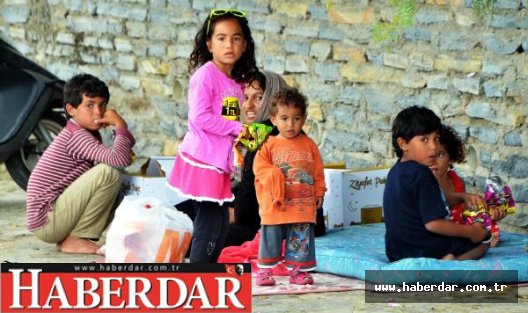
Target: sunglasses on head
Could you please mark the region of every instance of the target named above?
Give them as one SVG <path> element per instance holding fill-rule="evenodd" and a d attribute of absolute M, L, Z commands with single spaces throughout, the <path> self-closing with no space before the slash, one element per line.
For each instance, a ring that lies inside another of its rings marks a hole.
<path fill-rule="evenodd" d="M 211 21 L 214 18 L 225 15 L 230 14 L 236 17 L 244 18 L 246 17 L 246 13 L 244 11 L 232 9 L 214 9 L 210 11 L 206 32 L 207 36 L 209 34 Z"/>

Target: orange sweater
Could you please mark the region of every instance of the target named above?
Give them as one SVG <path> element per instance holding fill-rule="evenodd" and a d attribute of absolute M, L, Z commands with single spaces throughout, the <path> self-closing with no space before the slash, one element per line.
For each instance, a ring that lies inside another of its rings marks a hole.
<path fill-rule="evenodd" d="M 294 223 L 316 223 L 316 197 L 323 197 L 326 190 L 324 178 L 324 169 L 322 160 L 316 144 L 307 135 L 300 135 L 293 139 L 287 139 L 275 137 L 270 137 L 257 153 L 254 160 L 255 185 L 262 225 L 272 225 Z"/>

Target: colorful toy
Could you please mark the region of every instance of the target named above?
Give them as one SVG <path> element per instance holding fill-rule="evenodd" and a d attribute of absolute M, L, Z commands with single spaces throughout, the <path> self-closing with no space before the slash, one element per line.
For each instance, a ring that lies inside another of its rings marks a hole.
<path fill-rule="evenodd" d="M 243 138 L 241 133 L 237 138 L 234 145 L 233 150 L 234 154 L 233 163 L 233 175 L 236 180 L 240 180 L 241 176 L 241 172 L 244 165 L 244 158 L 248 150 L 249 151 L 255 151 L 264 143 L 268 135 L 272 132 L 273 127 L 264 124 L 258 123 L 253 123 L 247 126 L 249 134 L 249 138 Z"/>
<path fill-rule="evenodd" d="M 511 188 L 507 185 L 503 185 L 501 178 L 497 176 L 493 176 L 486 179 L 486 189 L 484 197 L 490 208 L 490 209 L 494 208 L 495 209 L 504 211 L 507 214 L 513 214 L 516 212 L 515 201 L 513 200 Z"/>
<path fill-rule="evenodd" d="M 516 211 L 515 202 L 513 199 L 511 189 L 508 185 L 503 185 L 501 178 L 497 176 L 493 176 L 486 179 L 486 189 L 484 194 L 484 198 L 488 205 L 488 211 L 482 206 L 475 208 L 467 208 L 463 211 L 462 216 L 465 224 L 470 225 L 477 222 L 483 224 L 492 234 L 498 241 L 500 230 L 496 222 L 491 217 L 491 211 L 498 210 L 504 211 L 507 214 L 514 214 Z"/>

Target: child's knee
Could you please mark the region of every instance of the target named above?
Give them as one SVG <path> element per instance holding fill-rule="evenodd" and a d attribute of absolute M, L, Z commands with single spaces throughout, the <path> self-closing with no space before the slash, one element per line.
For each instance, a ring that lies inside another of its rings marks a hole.
<path fill-rule="evenodd" d="M 94 169 L 104 184 L 113 185 L 119 184 L 120 186 L 121 179 L 121 175 L 120 171 L 113 167 L 106 164 L 100 164 L 93 168 Z"/>

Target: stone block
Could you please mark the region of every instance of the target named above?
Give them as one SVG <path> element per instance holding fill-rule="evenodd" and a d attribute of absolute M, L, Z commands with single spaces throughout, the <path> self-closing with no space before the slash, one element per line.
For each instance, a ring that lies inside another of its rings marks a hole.
<path fill-rule="evenodd" d="M 189 9 L 175 8 L 171 10 L 169 16 L 169 24 L 173 24 L 177 27 L 195 24 L 197 22 L 196 11 Z M 190 27 L 186 27 L 180 30 L 191 29 L 195 32 L 199 31 L 197 26 L 196 28 Z"/>
<path fill-rule="evenodd" d="M 55 41 L 60 43 L 65 44 L 74 45 L 75 43 L 75 37 L 72 33 L 68 32 L 60 31 L 55 37 Z"/>
<path fill-rule="evenodd" d="M 292 38 L 288 38 L 283 44 L 283 48 L 286 53 L 291 53 L 299 55 L 308 56 L 310 51 L 310 43 L 305 40 L 297 40 Z"/>
<path fill-rule="evenodd" d="M 324 39 L 339 41 L 343 40 L 345 38 L 345 34 L 343 30 L 339 27 L 331 25 L 326 25 L 319 30 L 319 38 Z"/>
<path fill-rule="evenodd" d="M 430 30 L 423 28 L 415 26 L 409 26 L 404 32 L 404 38 L 408 40 L 413 42 L 420 41 L 431 42 L 432 35 Z"/>
<path fill-rule="evenodd" d="M 487 101 L 476 99 L 469 103 L 466 107 L 465 112 L 467 116 L 477 118 L 481 118 L 501 125 L 508 126 L 519 126 L 522 122 L 523 118 L 523 114 L 518 110 L 513 109 L 506 107 L 506 103 L 501 100 L 491 101 Z"/>
<path fill-rule="evenodd" d="M 423 91 L 419 93 L 408 94 L 400 93 L 395 96 L 395 99 L 396 107 L 402 108 L 412 106 L 424 106 L 429 107 L 430 105 L 431 97 L 430 93 L 426 91 Z"/>
<path fill-rule="evenodd" d="M 510 60 L 503 58 L 499 58 L 488 56 L 487 55 L 483 61 L 482 73 L 484 74 L 491 75 L 500 75 L 504 74 L 505 70 L 509 67 L 511 66 L 511 60 Z"/>
<path fill-rule="evenodd" d="M 29 6 L 25 5 L 2 5 L 1 15 L 5 21 L 9 24 L 26 23 L 29 19 L 31 11 Z"/>
<path fill-rule="evenodd" d="M 97 47 L 99 46 L 98 42 L 98 38 L 94 36 L 86 36 L 83 38 L 82 45 L 82 46 L 89 47 Z"/>
<path fill-rule="evenodd" d="M 483 83 L 484 94 L 488 97 L 495 98 L 499 98 L 503 96 L 503 92 L 505 88 L 503 83 L 500 81 L 492 81 L 490 80 Z"/>
<path fill-rule="evenodd" d="M 397 113 L 400 108 L 396 107 L 395 98 L 395 90 L 391 90 L 385 89 L 381 87 L 369 87 L 365 89 L 364 94 L 364 98 L 366 102 L 366 106 L 367 112 L 373 112 L 391 116 Z"/>
<path fill-rule="evenodd" d="M 192 51 L 193 47 L 191 44 L 173 44 L 175 45 L 170 45 L 167 49 L 167 55 L 169 59 L 180 58 L 189 58 L 190 55 Z"/>
<path fill-rule="evenodd" d="M 147 54 L 148 56 L 155 57 L 163 58 L 168 54 L 166 53 L 167 49 L 166 44 L 163 42 L 158 42 L 154 43 L 150 43 L 147 50 Z"/>
<path fill-rule="evenodd" d="M 287 35 L 292 35 L 302 37 L 310 38 L 314 38 L 318 37 L 320 26 L 321 25 L 305 24 L 301 24 L 297 23 L 295 24 L 286 26 L 283 32 Z"/>
<path fill-rule="evenodd" d="M 171 88 L 165 84 L 161 78 L 147 77 L 143 77 L 140 82 L 141 86 L 145 91 L 145 93 L 160 96 L 158 95 L 166 96 L 170 96 L 172 93 L 172 88 Z"/>
<path fill-rule="evenodd" d="M 376 13 L 372 10 L 368 8 L 365 10 L 361 10 L 357 8 L 343 7 L 338 8 L 334 7 L 329 10 L 328 14 L 330 22 L 340 24 L 363 24 L 372 25 L 376 23 Z"/>
<path fill-rule="evenodd" d="M 496 144 L 498 140 L 498 134 L 496 130 L 490 127 L 470 127 L 469 130 L 471 136 L 485 143 L 490 144 Z"/>
<path fill-rule="evenodd" d="M 512 15 L 507 15 L 493 14 L 490 18 L 489 24 L 493 27 L 498 28 L 506 28 L 504 29 L 512 28 L 516 28 L 517 26 L 517 20 L 516 16 Z"/>
<path fill-rule="evenodd" d="M 359 45 L 350 47 L 351 46 L 340 45 L 338 44 L 333 46 L 333 59 L 340 61 L 346 61 L 356 63 L 367 63 L 366 53 L 365 49 Z"/>
<path fill-rule="evenodd" d="M 313 5 L 308 5 L 308 9 L 307 10 L 310 17 L 317 20 L 328 21 L 328 14 L 326 9 L 323 5 L 319 5 L 311 4 Z"/>
<path fill-rule="evenodd" d="M 471 10 L 458 10 L 455 14 L 455 21 L 457 25 L 468 28 L 471 27 L 477 23 L 477 20 L 473 11 Z"/>
<path fill-rule="evenodd" d="M 258 1 L 259 0 L 254 0 L 252 1 L 244 1 L 239 4 L 237 4 L 237 7 L 247 12 L 255 13 L 259 13 L 267 15 L 271 13 L 270 11 L 270 7 L 268 2 Z M 255 14 L 250 14 L 250 16 L 253 16 L 257 14 Z"/>
<path fill-rule="evenodd" d="M 281 20 L 276 17 L 270 16 L 265 16 L 264 18 L 258 17 L 250 21 L 250 26 L 253 32 L 255 30 L 260 30 L 268 33 L 275 34 L 282 32 L 282 28 L 284 27 L 284 21 Z"/>
<path fill-rule="evenodd" d="M 128 70 L 132 71 L 136 69 L 136 57 L 132 55 L 122 55 L 121 53 L 117 59 L 116 64 L 117 68 L 124 70 Z"/>
<path fill-rule="evenodd" d="M 310 101 L 317 101 L 323 103 L 334 103 L 338 95 L 338 89 L 334 82 L 325 82 L 320 79 L 316 78 L 311 78 L 310 75 L 304 75 L 299 78 L 299 82 L 294 82 L 288 81 L 288 77 L 286 77 L 287 83 L 292 86 L 297 86 L 305 95 Z"/>
<path fill-rule="evenodd" d="M 307 111 L 309 119 L 317 121 L 323 121 L 324 119 L 324 115 L 321 107 L 321 103 L 317 101 L 309 101 L 309 105 L 307 109 Z"/>
<path fill-rule="evenodd" d="M 518 41 L 510 40 L 504 38 L 496 34 L 486 34 L 483 38 L 483 47 L 487 50 L 495 53 L 502 54 L 506 55 L 515 53 L 520 44 Z"/>
<path fill-rule="evenodd" d="M 353 120 L 353 116 L 357 116 L 358 112 L 358 108 L 356 107 L 345 105 L 341 105 L 336 107 L 331 110 L 326 114 L 328 124 L 339 125 L 350 125 Z"/>
<path fill-rule="evenodd" d="M 426 80 L 427 82 L 427 88 L 437 89 L 442 90 L 447 90 L 448 84 L 448 80 L 447 73 L 439 73 L 441 74 L 432 75 L 428 76 Z"/>
<path fill-rule="evenodd" d="M 149 8 L 147 18 L 150 23 L 155 24 L 164 24 L 166 28 L 168 23 L 169 23 L 170 18 L 165 8 L 161 9 L 162 8 Z"/>
<path fill-rule="evenodd" d="M 285 73 L 286 69 L 286 61 L 284 57 L 280 56 L 268 56 L 264 58 L 263 64 L 263 68 L 267 70 L 273 71 L 281 75 Z"/>
<path fill-rule="evenodd" d="M 346 150 L 352 152 L 361 152 L 368 151 L 369 146 L 368 141 L 368 137 L 357 133 L 352 132 L 342 131 L 331 128 L 327 130 L 325 138 L 325 142 L 328 142 L 331 146 L 336 147 L 342 148 L 345 142 L 346 144 Z"/>
<path fill-rule="evenodd" d="M 359 106 L 361 98 L 361 91 L 360 87 L 347 85 L 342 88 L 341 92 L 338 93 L 338 97 L 337 101 L 348 105 Z"/>
<path fill-rule="evenodd" d="M 108 84 L 113 84 L 118 82 L 120 75 L 120 74 L 119 70 L 114 67 L 106 66 L 105 66 L 101 68 L 100 78 Z"/>
<path fill-rule="evenodd" d="M 497 1 L 493 4 L 493 8 L 502 9 L 518 9 L 519 7 L 519 0 L 495 0 Z"/>
<path fill-rule="evenodd" d="M 506 133 L 504 136 L 504 141 L 507 146 L 522 146 L 522 141 L 521 134 L 517 131 L 513 131 Z"/>
<path fill-rule="evenodd" d="M 462 32 L 459 30 L 448 31 L 441 31 L 439 38 L 440 49 L 450 51 L 468 51 L 473 49 L 479 42 L 479 37 L 475 36 L 474 32 Z"/>
<path fill-rule="evenodd" d="M 315 65 L 315 73 L 320 76 L 320 77 L 326 81 L 339 81 L 340 77 L 340 64 L 333 62 L 317 62 Z"/>
<path fill-rule="evenodd" d="M 133 47 L 129 39 L 125 37 L 118 37 L 114 38 L 114 45 L 116 50 L 120 52 L 131 52 L 133 49 Z"/>
<path fill-rule="evenodd" d="M 419 89 L 423 88 L 427 86 L 427 82 L 425 78 L 421 75 L 417 73 L 410 72 L 406 72 L 402 77 L 401 82 L 402 80 L 402 86 L 408 88 Z"/>
<path fill-rule="evenodd" d="M 272 3 L 272 10 L 276 12 L 280 12 L 285 14 L 288 18 L 295 19 L 301 19 L 306 17 L 308 9 L 308 5 L 306 3 L 296 2 L 279 1 Z"/>
<path fill-rule="evenodd" d="M 165 41 L 170 40 L 174 40 L 178 35 L 175 29 L 171 28 L 167 28 L 167 26 L 162 24 L 157 24 L 155 25 L 150 25 L 147 30 L 147 37 L 152 40 L 163 40 Z"/>
<path fill-rule="evenodd" d="M 138 89 L 140 86 L 140 81 L 138 77 L 137 76 L 129 75 L 121 75 L 119 78 L 119 85 L 125 90 L 130 90 L 130 91 Z"/>
<path fill-rule="evenodd" d="M 469 55 L 459 56 L 444 54 L 440 54 L 434 61 L 434 69 L 443 72 L 454 71 L 466 73 L 475 73 L 480 71 L 482 66 L 482 61 L 481 56 L 473 55 Z"/>
<path fill-rule="evenodd" d="M 460 91 L 470 93 L 475 95 L 479 95 L 480 93 L 480 77 L 476 76 L 471 76 L 473 77 L 454 78 L 452 79 L 452 83 L 455 88 Z"/>
<path fill-rule="evenodd" d="M 286 57 L 285 71 L 291 73 L 305 73 L 309 72 L 309 70 L 308 66 L 305 61 L 306 58 L 300 56 L 292 55 L 291 55 Z"/>
<path fill-rule="evenodd" d="M 125 26 L 127 35 L 131 37 L 138 38 L 144 38 L 146 35 L 147 30 L 145 24 L 140 22 L 126 21 Z"/>
<path fill-rule="evenodd" d="M 372 65 L 364 64 L 355 64 L 351 63 L 349 64 L 344 64 L 341 68 L 341 75 L 349 81 L 352 82 L 363 82 L 361 83 L 375 82 L 380 83 L 385 82 L 389 82 L 396 83 L 400 84 L 400 77 L 401 73 L 398 71 L 382 67 Z"/>
<path fill-rule="evenodd" d="M 416 12 L 415 19 L 416 23 L 421 24 L 430 24 L 443 23 L 447 22 L 451 20 L 451 14 L 446 10 L 433 7 L 418 7 L 418 11 Z"/>
<path fill-rule="evenodd" d="M 318 60 L 323 61 L 328 59 L 331 53 L 332 49 L 331 45 L 329 43 L 325 42 L 321 42 L 317 41 L 319 42 L 313 42 L 310 47 L 310 51 L 308 55 L 316 57 Z"/>
<path fill-rule="evenodd" d="M 155 58 L 149 58 L 151 59 L 142 60 L 140 63 L 141 66 L 140 69 L 142 71 L 149 74 L 153 74 L 165 76 L 169 74 L 169 67 L 168 63 L 164 62 L 159 59 Z"/>
<path fill-rule="evenodd" d="M 383 65 L 400 69 L 406 69 L 409 65 L 409 60 L 406 56 L 394 53 L 384 53 L 383 56 Z"/>
<path fill-rule="evenodd" d="M 96 64 L 100 64 L 100 60 L 98 55 L 92 52 L 88 51 L 80 51 L 79 54 L 81 60 L 85 63 Z"/>
<path fill-rule="evenodd" d="M 166 0 L 168 5 L 168 6 L 172 6 L 179 9 L 190 9 L 192 8 L 191 3 L 189 0 Z"/>
<path fill-rule="evenodd" d="M 512 155 L 508 156 L 506 160 L 500 162 L 500 169 L 502 173 L 511 177 L 525 179 L 528 175 L 528 157 L 521 155 Z"/>

